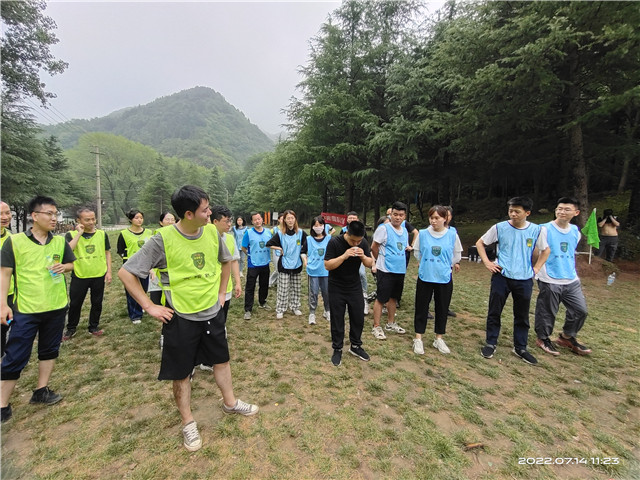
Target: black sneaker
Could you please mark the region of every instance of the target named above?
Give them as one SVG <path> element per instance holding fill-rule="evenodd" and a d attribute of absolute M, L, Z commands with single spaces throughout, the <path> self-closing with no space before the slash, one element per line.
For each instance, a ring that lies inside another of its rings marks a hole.
<path fill-rule="evenodd" d="M 7 407 L 3 407 L 0 409 L 1 413 L 1 423 L 3 423 L 7 421 L 12 418 L 12 412 L 11 405 L 10 403 Z"/>
<path fill-rule="evenodd" d="M 549 338 L 543 339 L 538 339 L 540 338 L 536 339 L 536 345 L 540 348 L 547 353 L 551 355 L 556 356 L 560 355 L 560 353 L 553 344 Z"/>
<path fill-rule="evenodd" d="M 76 335 L 76 331 L 74 330 L 68 330 L 64 332 L 62 339 L 63 342 L 66 341 L 70 340 L 72 337 Z"/>
<path fill-rule="evenodd" d="M 592 353 L 592 350 L 585 346 L 578 343 L 575 337 L 564 338 L 561 334 L 556 342 L 559 346 L 560 345 L 570 349 L 575 353 L 579 355 L 588 355 Z"/>
<path fill-rule="evenodd" d="M 450 317 L 457 317 L 457 314 L 451 310 L 448 310 L 447 315 Z"/>
<path fill-rule="evenodd" d="M 512 351 L 514 354 L 525 362 L 531 365 L 537 365 L 537 359 L 532 355 L 525 349 L 519 350 L 514 347 Z"/>
<path fill-rule="evenodd" d="M 62 400 L 62 396 L 49 389 L 47 386 L 41 388 L 34 391 L 29 403 L 33 404 L 37 404 L 39 403 L 48 405 L 52 405 L 57 403 Z"/>
<path fill-rule="evenodd" d="M 334 349 L 333 356 L 332 354 L 331 360 L 333 365 L 337 367 L 341 365 L 342 351 L 341 349 Z"/>
<path fill-rule="evenodd" d="M 429 311 L 427 314 L 427 319 L 434 319 L 434 317 Z"/>
<path fill-rule="evenodd" d="M 497 346 L 488 344 L 481 348 L 481 355 L 485 358 L 489 359 L 493 357 Z"/>
<path fill-rule="evenodd" d="M 351 345 L 349 352 L 350 353 L 355 356 L 366 362 L 370 361 L 370 357 L 364 349 L 360 346 Z"/>

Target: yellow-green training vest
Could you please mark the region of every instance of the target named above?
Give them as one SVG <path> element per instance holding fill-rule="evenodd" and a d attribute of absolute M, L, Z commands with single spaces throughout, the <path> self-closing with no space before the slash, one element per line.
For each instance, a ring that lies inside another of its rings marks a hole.
<path fill-rule="evenodd" d="M 236 255 L 235 254 L 236 246 L 235 241 L 233 235 L 229 234 L 230 233 L 225 233 L 224 240 L 227 247 L 232 256 Z M 233 289 L 232 274 L 230 274 L 227 288 L 226 293 L 231 293 Z"/>
<path fill-rule="evenodd" d="M 0 238 L 0 249 L 2 245 L 3 245 L 7 238 L 11 237 L 11 231 L 10 233 L 9 229 L 5 229 L 4 235 Z M 8 297 L 14 293 L 14 277 L 12 276 L 10 280 L 8 293 Z"/>
<path fill-rule="evenodd" d="M 105 232 L 102 230 L 96 230 L 93 236 L 89 240 L 81 235 L 76 246 L 73 250 L 76 257 L 74 264 L 74 273 L 77 278 L 95 278 L 104 276 L 107 271 L 105 243 Z M 72 238 L 78 235 L 78 231 L 71 231 L 70 233 Z"/>
<path fill-rule="evenodd" d="M 128 229 L 121 231 L 121 233 L 125 241 L 126 247 L 126 252 L 122 259 L 126 260 L 135 254 L 153 234 L 151 230 L 145 228 L 141 234 L 134 234 Z"/>
<path fill-rule="evenodd" d="M 67 295 L 66 284 L 63 274 L 62 281 L 55 284 L 47 267 L 48 265 L 47 256 L 51 256 L 55 262 L 62 262 L 66 243 L 63 237 L 55 236 L 47 245 L 41 245 L 29 239 L 25 233 L 20 233 L 12 236 L 12 243 L 15 260 L 15 272 L 16 286 L 14 302 L 16 306 L 16 310 L 22 313 L 39 313 L 61 309 L 67 306 Z"/>
<path fill-rule="evenodd" d="M 191 314 L 204 311 L 214 306 L 218 301 L 221 278 L 221 267 L 218 260 L 219 240 L 219 233 L 213 225 L 209 224 L 202 228 L 202 235 L 196 240 L 185 239 L 173 224 L 159 229 L 164 244 L 169 282 L 168 288 L 171 292 L 171 301 L 173 306 L 178 313 Z"/>

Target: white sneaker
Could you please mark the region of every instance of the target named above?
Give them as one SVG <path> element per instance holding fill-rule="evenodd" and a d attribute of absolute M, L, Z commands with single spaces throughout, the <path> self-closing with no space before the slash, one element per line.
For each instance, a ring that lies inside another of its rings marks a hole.
<path fill-rule="evenodd" d="M 376 339 L 381 340 L 385 340 L 386 336 L 381 326 L 376 326 L 372 328 L 372 333 Z"/>
<path fill-rule="evenodd" d="M 252 315 L 250 311 L 246 311 L 244 314 L 244 318 L 245 320 L 249 320 L 251 319 L 251 315 Z"/>
<path fill-rule="evenodd" d="M 387 323 L 385 327 L 385 330 L 390 331 L 392 331 L 399 334 L 403 334 L 407 331 L 401 327 L 396 323 L 398 322 L 394 322 L 392 323 Z"/>
<path fill-rule="evenodd" d="M 302 316 L 302 312 L 298 309 L 295 309 L 293 312 L 295 316 Z"/>
<path fill-rule="evenodd" d="M 417 338 L 413 340 L 413 349 L 414 353 L 420 355 L 424 355 L 424 350 L 423 341 Z"/>
<path fill-rule="evenodd" d="M 325 311 L 323 314 L 323 317 L 328 321 L 330 321 L 330 313 L 329 311 Z"/>
<path fill-rule="evenodd" d="M 433 347 L 437 349 L 442 353 L 445 354 L 449 354 L 450 350 L 442 338 L 436 338 L 433 343 Z"/>
<path fill-rule="evenodd" d="M 315 325 L 316 323 L 316 318 L 314 313 L 311 313 L 309 316 L 308 321 L 309 325 Z"/>
<path fill-rule="evenodd" d="M 276 315 L 276 319 L 283 319 L 283 313 L 281 313 L 277 312 Z"/>
<path fill-rule="evenodd" d="M 200 449 L 202 445 L 202 441 L 198 431 L 196 422 L 192 421 L 183 427 L 182 431 L 184 440 L 184 445 L 187 450 L 191 452 L 194 452 Z"/>
<path fill-rule="evenodd" d="M 369 313 L 369 304 L 365 297 L 364 302 L 364 315 L 368 315 Z"/>

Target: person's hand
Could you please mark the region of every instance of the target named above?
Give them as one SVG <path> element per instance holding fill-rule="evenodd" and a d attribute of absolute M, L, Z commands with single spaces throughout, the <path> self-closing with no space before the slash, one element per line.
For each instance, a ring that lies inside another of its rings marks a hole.
<path fill-rule="evenodd" d="M 11 309 L 8 305 L 4 304 L 0 307 L 0 323 L 3 325 L 8 325 L 9 323 L 13 318 L 13 313 Z"/>
<path fill-rule="evenodd" d="M 148 314 L 165 324 L 172 320 L 174 312 L 173 310 L 165 306 L 152 304 L 152 305 L 145 309 Z"/>
<path fill-rule="evenodd" d="M 238 282 L 234 287 L 234 296 L 235 298 L 239 298 L 242 294 L 242 288 L 240 284 Z"/>
<path fill-rule="evenodd" d="M 487 262 L 483 261 L 483 263 L 488 270 L 492 273 L 500 273 L 502 269 L 502 267 L 491 261 L 487 260 Z"/>
<path fill-rule="evenodd" d="M 108 284 L 110 284 L 112 280 L 112 276 L 111 272 L 107 272 L 105 276 L 105 282 Z"/>
<path fill-rule="evenodd" d="M 64 274 L 66 269 L 65 264 L 60 263 L 56 263 L 48 267 L 50 271 L 56 274 Z"/>
<path fill-rule="evenodd" d="M 218 301 L 220 305 L 220 307 L 223 307 L 225 305 L 226 301 L 226 292 L 220 292 L 218 296 Z"/>
<path fill-rule="evenodd" d="M 77 223 L 76 229 L 79 233 L 79 235 L 81 235 L 83 234 L 85 230 L 85 226 L 84 225 L 79 223 L 78 225 Z"/>
<path fill-rule="evenodd" d="M 453 269 L 454 272 L 457 273 L 460 271 L 460 265 L 461 264 L 458 263 L 454 264 Z"/>

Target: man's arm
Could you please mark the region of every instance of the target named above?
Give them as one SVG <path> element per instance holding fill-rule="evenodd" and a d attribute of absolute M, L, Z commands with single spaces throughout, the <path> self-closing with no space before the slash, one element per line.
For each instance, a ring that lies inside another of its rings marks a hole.
<path fill-rule="evenodd" d="M 120 279 L 128 292 L 145 311 L 150 315 L 164 323 L 168 323 L 171 319 L 173 315 L 173 310 L 167 307 L 153 304 L 142 287 L 139 278 L 126 270 L 124 267 L 121 267 L 118 273 Z"/>
<path fill-rule="evenodd" d="M 490 261 L 487 255 L 484 242 L 480 238 L 475 244 L 479 255 L 483 263 L 488 270 L 492 273 L 500 273 L 502 269 L 500 266 L 495 263 Z"/>
<path fill-rule="evenodd" d="M 234 280 L 234 292 L 235 298 L 239 298 L 242 293 L 242 288 L 239 269 L 239 265 L 237 260 L 233 260 L 231 263 L 231 270 Z"/>
<path fill-rule="evenodd" d="M 13 269 L 8 267 L 2 267 L 0 270 L 0 277 L 1 281 L 0 290 L 1 299 L 0 308 L 0 323 L 3 325 L 8 325 L 8 321 L 13 318 L 13 312 L 9 307 L 7 301 L 9 286 L 9 282 L 11 281 L 11 277 L 13 273 Z"/>
<path fill-rule="evenodd" d="M 107 250 L 105 253 L 106 262 L 107 266 L 107 271 L 105 276 L 105 280 L 107 283 L 111 283 L 112 279 L 112 259 L 110 250 Z"/>
<path fill-rule="evenodd" d="M 545 249 L 540 253 L 539 254 L 534 266 L 533 267 L 534 273 L 537 274 L 540 270 L 549 257 L 550 255 L 550 249 L 547 245 L 547 248 Z"/>
<path fill-rule="evenodd" d="M 78 234 L 73 237 L 68 243 L 71 249 L 74 250 L 76 247 L 78 243 L 81 236 L 83 235 L 84 231 L 84 225 L 80 224 L 79 223 L 76 227 Z"/>
<path fill-rule="evenodd" d="M 218 294 L 218 301 L 221 307 L 225 305 L 226 299 L 226 292 L 230 276 L 231 268 L 231 261 L 228 261 L 221 264 L 222 269 L 221 272 L 221 281 Z M 238 276 L 239 278 L 239 271 Z"/>

